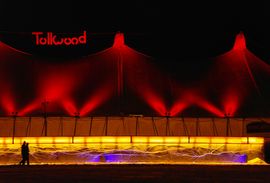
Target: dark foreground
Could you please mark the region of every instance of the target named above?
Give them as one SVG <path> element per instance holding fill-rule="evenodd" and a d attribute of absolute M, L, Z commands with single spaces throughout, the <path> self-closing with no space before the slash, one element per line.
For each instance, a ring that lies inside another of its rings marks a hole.
<path fill-rule="evenodd" d="M 270 165 L 32 165 L 30 166 L 0 166 L 0 183 L 27 182 L 39 183 L 44 182 L 55 182 L 62 183 L 71 182 L 75 183 L 94 182 L 102 183 L 109 182 L 115 182 L 119 183 L 124 182 L 164 182 L 168 183 L 181 182 L 199 182 L 197 183 L 206 182 L 216 183 L 225 182 L 241 182 L 245 183 L 252 182 L 270 182 Z"/>

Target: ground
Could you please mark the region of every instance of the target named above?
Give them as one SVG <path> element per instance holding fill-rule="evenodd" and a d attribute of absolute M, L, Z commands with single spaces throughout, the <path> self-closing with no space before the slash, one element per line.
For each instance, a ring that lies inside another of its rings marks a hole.
<path fill-rule="evenodd" d="M 0 183 L 27 182 L 50 182 L 75 182 L 73 183 L 96 182 L 100 183 L 107 182 L 115 182 L 119 183 L 128 182 L 164 182 L 168 183 L 181 182 L 209 182 L 213 183 L 232 182 L 241 182 L 245 183 L 254 182 L 270 182 L 270 165 L 123 165 L 118 165 L 41 165 L 19 166 L 0 166 Z"/>

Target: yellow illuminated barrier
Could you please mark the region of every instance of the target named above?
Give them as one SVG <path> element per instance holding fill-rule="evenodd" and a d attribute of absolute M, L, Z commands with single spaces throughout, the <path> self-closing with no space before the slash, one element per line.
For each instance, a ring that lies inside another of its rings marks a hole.
<path fill-rule="evenodd" d="M 194 137 L 186 136 L 131 136 L 89 136 L 87 137 L 13 137 L 0 137 L 0 144 L 21 144 L 25 141 L 31 144 L 104 144 L 128 144 L 132 143 L 137 144 L 264 144 L 264 138 L 260 137 L 204 137 L 198 136 Z"/>

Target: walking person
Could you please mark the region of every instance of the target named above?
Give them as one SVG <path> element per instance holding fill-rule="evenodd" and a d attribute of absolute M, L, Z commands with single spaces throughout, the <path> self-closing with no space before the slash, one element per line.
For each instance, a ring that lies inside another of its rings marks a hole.
<path fill-rule="evenodd" d="M 28 166 L 29 164 L 29 143 L 26 143 L 25 152 L 25 159 L 27 163 Z"/>
<path fill-rule="evenodd" d="M 25 165 L 25 163 L 26 161 L 28 166 L 29 164 L 29 143 L 26 143 L 26 141 L 24 141 L 21 147 L 21 151 L 22 159 L 19 164 L 21 165 Z"/>

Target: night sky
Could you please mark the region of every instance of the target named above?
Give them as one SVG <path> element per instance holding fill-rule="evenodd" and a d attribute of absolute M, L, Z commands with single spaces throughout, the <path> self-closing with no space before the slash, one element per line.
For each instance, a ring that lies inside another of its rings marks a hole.
<path fill-rule="evenodd" d="M 73 32 L 88 31 L 89 41 L 99 39 L 89 46 L 87 50 L 79 49 L 75 49 L 76 55 L 86 55 L 97 50 L 110 46 L 115 32 L 120 31 L 124 32 L 126 36 L 126 43 L 132 47 L 156 58 L 164 58 L 176 61 L 182 61 L 189 58 L 206 58 L 214 56 L 227 51 L 232 47 L 235 35 L 240 31 L 244 32 L 246 36 L 249 48 L 254 51 L 266 60 L 270 57 L 268 51 L 270 47 L 268 43 L 270 39 L 269 33 L 269 21 L 270 15 L 269 6 L 264 1 L 257 1 L 253 3 L 246 1 L 190 1 L 186 2 L 178 1 L 112 1 L 89 1 L 89 4 L 81 0 L 49 1 L 23 1 L 1 0 L 0 9 L 0 21 L 1 39 L 7 43 L 30 52 L 45 52 L 48 56 L 47 49 L 36 51 L 32 44 L 31 35 L 31 31 L 52 31 L 66 33 Z"/>
<path fill-rule="evenodd" d="M 118 31 L 124 32 L 126 44 L 131 47 L 145 54 L 152 56 L 160 67 L 167 69 L 170 72 L 175 73 L 179 67 L 187 67 L 187 70 L 193 69 L 191 72 L 195 73 L 203 67 L 208 67 L 207 63 L 207 59 L 215 57 L 228 51 L 232 48 L 236 34 L 243 30 L 246 37 L 247 47 L 258 56 L 266 62 L 270 64 L 270 43 L 269 25 L 270 13 L 267 1 L 258 1 L 254 2 L 244 1 L 187 1 L 189 2 L 176 1 L 89 1 L 89 4 L 82 0 L 48 1 L 20 1 L 2 0 L 0 8 L 1 29 L 1 40 L 18 49 L 43 57 L 48 57 L 59 58 L 59 60 L 67 60 L 67 58 L 79 57 L 91 54 L 110 47 L 113 43 L 114 34 Z M 81 31 L 86 30 L 88 34 L 88 42 L 87 46 L 66 47 L 38 47 L 34 45 L 32 31 L 50 31 L 70 34 L 83 32 Z"/>

